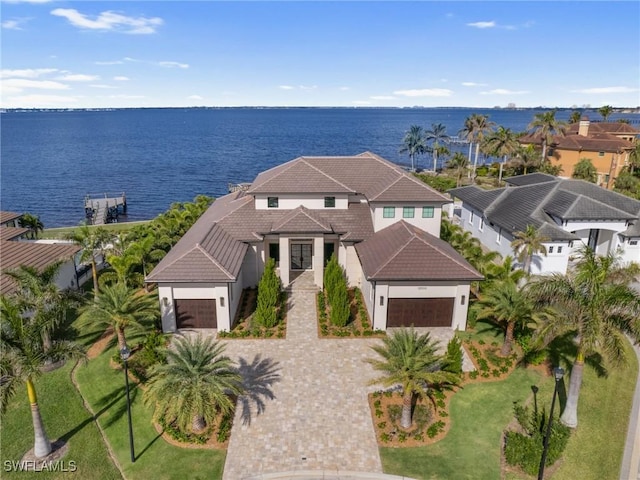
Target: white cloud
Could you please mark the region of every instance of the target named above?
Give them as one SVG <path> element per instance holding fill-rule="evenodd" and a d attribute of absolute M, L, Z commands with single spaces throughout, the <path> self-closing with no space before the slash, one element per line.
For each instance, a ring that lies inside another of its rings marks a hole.
<path fill-rule="evenodd" d="M 203 97 L 199 95 L 192 95 L 187 97 L 187 98 L 193 100 L 204 100 L 204 97 Z"/>
<path fill-rule="evenodd" d="M 116 99 L 137 99 L 146 98 L 145 96 L 139 95 L 133 95 L 119 94 L 117 95 L 110 95 L 109 98 Z"/>
<path fill-rule="evenodd" d="M 484 83 L 468 82 L 462 82 L 461 85 L 467 87 L 486 86 L 488 85 Z"/>
<path fill-rule="evenodd" d="M 472 27 L 478 28 L 480 29 L 493 28 L 497 26 L 496 22 L 494 21 L 482 21 L 478 22 L 468 23 L 465 25 Z"/>
<path fill-rule="evenodd" d="M 156 63 L 159 66 L 167 68 L 178 68 L 185 69 L 190 68 L 188 64 L 171 61 L 160 61 Z"/>
<path fill-rule="evenodd" d="M 58 90 L 68 90 L 70 86 L 59 82 L 47 80 L 37 80 L 14 78 L 10 78 L 2 81 L 2 87 L 21 90 L 30 88 L 35 89 Z"/>
<path fill-rule="evenodd" d="M 103 89 L 115 89 L 119 87 L 116 87 L 111 85 L 101 84 L 90 84 L 89 87 Z"/>
<path fill-rule="evenodd" d="M 42 75 L 53 73 L 58 71 L 58 69 L 46 68 L 42 68 L 38 69 L 4 69 L 0 70 L 0 78 L 18 77 L 23 78 L 36 78 Z"/>
<path fill-rule="evenodd" d="M 373 104 L 369 101 L 363 101 L 355 100 L 357 101 L 352 101 L 352 104 L 357 105 L 365 106 Z"/>
<path fill-rule="evenodd" d="M 100 77 L 96 75 L 76 74 L 66 74 L 56 78 L 57 80 L 82 82 L 98 80 Z"/>
<path fill-rule="evenodd" d="M 571 91 L 577 93 L 596 94 L 622 93 L 631 93 L 639 90 L 636 88 L 632 88 L 621 86 L 615 86 L 613 87 L 600 87 L 588 88 L 576 90 Z"/>
<path fill-rule="evenodd" d="M 314 85 L 309 86 L 301 85 L 299 87 L 300 90 L 313 90 L 318 88 L 316 87 L 318 86 Z"/>
<path fill-rule="evenodd" d="M 61 105 L 67 105 L 75 103 L 79 100 L 75 97 L 69 96 L 49 95 L 31 94 L 30 95 L 18 96 L 13 96 L 3 100 L 3 105 L 7 108 L 32 108 L 53 107 Z"/>
<path fill-rule="evenodd" d="M 281 85 L 277 88 L 284 90 L 293 90 L 295 87 L 288 85 Z"/>
<path fill-rule="evenodd" d="M 373 100 L 393 100 L 397 98 L 393 96 L 378 95 L 380 96 L 371 96 L 370 98 Z"/>
<path fill-rule="evenodd" d="M 500 89 L 492 89 L 494 90 L 480 92 L 480 94 L 485 95 L 518 95 L 530 93 L 529 91 L 515 91 L 506 89 L 502 89 L 498 88 Z"/>
<path fill-rule="evenodd" d="M 117 60 L 115 61 L 98 61 L 94 62 L 94 64 L 99 65 L 119 65 L 124 63 L 125 62 L 121 60 Z"/>
<path fill-rule="evenodd" d="M 6 20 L 0 23 L 0 26 L 5 29 L 12 30 L 22 30 L 21 25 L 25 23 L 26 23 L 27 19 L 9 19 L 11 20 Z"/>
<path fill-rule="evenodd" d="M 434 89 L 416 89 L 402 90 L 394 91 L 393 94 L 396 95 L 410 97 L 448 97 L 452 95 L 453 91 L 446 89 L 432 88 Z"/>
<path fill-rule="evenodd" d="M 112 11 L 105 11 L 91 19 L 89 15 L 82 14 L 78 10 L 74 9 L 57 8 L 50 12 L 52 15 L 66 18 L 72 25 L 82 29 L 108 31 L 113 31 L 132 34 L 150 34 L 155 33 L 157 28 L 164 23 L 162 19 L 158 17 L 147 18 L 145 17 L 131 17 Z"/>
<path fill-rule="evenodd" d="M 338 89 L 341 91 L 346 91 L 350 90 L 350 87 L 344 86 L 343 86 Z"/>
<path fill-rule="evenodd" d="M 129 81 L 130 79 L 128 77 L 124 76 L 116 76 L 112 78 L 114 79 L 112 80 L 117 81 Z"/>

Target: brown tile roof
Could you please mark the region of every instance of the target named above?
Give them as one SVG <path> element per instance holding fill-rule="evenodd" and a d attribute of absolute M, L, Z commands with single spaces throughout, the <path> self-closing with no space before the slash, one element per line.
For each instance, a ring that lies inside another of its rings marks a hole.
<path fill-rule="evenodd" d="M 640 130 L 635 129 L 630 125 L 623 122 L 589 122 L 589 133 L 605 133 L 621 135 L 626 134 L 633 134 L 637 135 L 640 134 Z M 567 128 L 567 133 L 572 134 L 576 134 L 578 133 L 580 122 L 569 124 Z"/>
<path fill-rule="evenodd" d="M 4 224 L 10 221 L 18 218 L 22 216 L 22 214 L 6 211 L 0 211 L 0 225 Z"/>
<path fill-rule="evenodd" d="M 470 266 L 467 261 L 446 242 L 404 221 L 400 221 L 376 233 L 369 239 L 355 245 L 366 279 L 373 280 L 463 280 L 472 281 L 479 280 L 484 277 Z"/>
<path fill-rule="evenodd" d="M 259 174 L 248 191 L 250 194 L 259 193 L 325 193 L 329 194 L 334 193 L 353 193 L 353 190 L 318 169 L 309 163 L 304 157 L 300 157 L 263 173 Z"/>
<path fill-rule="evenodd" d="M 12 227 L 0 226 L 0 240 L 12 240 L 20 237 L 30 231 L 28 228 L 18 227 Z"/>
<path fill-rule="evenodd" d="M 82 249 L 78 245 L 70 244 L 55 244 L 9 241 L 0 241 L 0 268 L 2 272 L 24 265 L 41 270 L 59 260 L 64 261 L 69 259 Z M 5 294 L 13 293 L 16 289 L 16 285 L 11 278 L 6 275 L 0 275 L 0 293 Z"/>
<path fill-rule="evenodd" d="M 284 215 L 276 222 L 271 226 L 271 233 L 331 233 L 332 229 L 329 223 L 316 211 L 309 210 L 303 206 L 290 211 Z"/>

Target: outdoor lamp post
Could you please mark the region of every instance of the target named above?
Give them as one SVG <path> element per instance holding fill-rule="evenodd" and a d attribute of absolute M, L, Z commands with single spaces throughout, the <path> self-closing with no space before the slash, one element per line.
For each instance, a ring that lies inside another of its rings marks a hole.
<path fill-rule="evenodd" d="M 135 461 L 134 445 L 133 434 L 131 412 L 131 406 L 129 389 L 128 372 L 128 360 L 130 356 L 131 352 L 129 348 L 125 345 L 120 351 L 120 355 L 124 365 L 127 404 L 128 420 L 129 438 L 131 461 L 133 464 Z"/>
<path fill-rule="evenodd" d="M 564 369 L 560 367 L 556 367 L 553 372 L 555 381 L 554 389 L 550 412 L 546 432 L 543 443 L 543 449 L 538 475 L 538 480 L 543 480 L 544 470 L 548 449 L 549 439 L 551 434 L 551 430 L 556 397 L 558 389 L 558 386 L 564 375 Z"/>

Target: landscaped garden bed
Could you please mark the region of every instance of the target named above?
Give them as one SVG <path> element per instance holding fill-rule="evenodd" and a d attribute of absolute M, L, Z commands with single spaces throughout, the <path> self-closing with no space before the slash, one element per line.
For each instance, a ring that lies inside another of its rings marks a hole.
<path fill-rule="evenodd" d="M 465 380 L 470 381 L 488 381 L 501 380 L 507 378 L 516 367 L 518 360 L 518 353 L 513 353 L 506 357 L 501 355 L 500 350 L 500 344 L 496 341 L 488 342 L 482 339 L 475 340 L 467 339 L 463 341 L 463 345 L 476 370 L 465 373 Z"/>
<path fill-rule="evenodd" d="M 281 291 L 279 297 L 279 304 L 276 314 L 279 322 L 274 326 L 266 327 L 258 324 L 254 319 L 258 301 L 258 288 L 247 288 L 243 290 L 242 295 L 234 323 L 230 332 L 218 332 L 218 338 L 241 339 L 272 338 L 282 339 L 286 337 L 287 303 L 287 292 Z"/>
<path fill-rule="evenodd" d="M 347 290 L 347 296 L 349 304 L 349 316 L 346 325 L 340 326 L 333 324 L 330 319 L 330 308 L 326 293 L 322 291 L 317 293 L 317 303 L 318 331 L 319 337 L 328 338 L 361 337 L 382 337 L 387 334 L 383 331 L 373 331 L 369 317 L 363 302 L 361 291 L 356 287 Z"/>

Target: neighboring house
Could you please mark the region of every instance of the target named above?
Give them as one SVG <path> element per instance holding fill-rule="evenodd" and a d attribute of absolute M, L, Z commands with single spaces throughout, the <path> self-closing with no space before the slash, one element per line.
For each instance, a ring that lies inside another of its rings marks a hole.
<path fill-rule="evenodd" d="M 483 278 L 457 252 L 439 238 L 442 205 L 449 202 L 447 198 L 392 163 L 372 153 L 366 152 L 360 155 L 344 157 L 301 157 L 259 174 L 254 182 L 216 200 L 149 275 L 145 281 L 158 284 L 164 331 L 188 328 L 215 328 L 226 331 L 232 327 L 243 289 L 256 286 L 263 272 L 266 258 L 275 258 L 279 276 L 285 288 L 301 272 L 310 271 L 316 286 L 322 288 L 324 267 L 331 255 L 335 253 L 346 274 L 349 285 L 361 288 L 367 309 L 377 330 L 401 325 L 444 326 L 465 330 L 470 283 Z"/>
<path fill-rule="evenodd" d="M 561 176 L 568 178 L 572 176 L 576 164 L 582 159 L 590 159 L 597 171 L 597 184 L 608 189 L 613 189 L 615 180 L 625 166 L 629 165 L 629 156 L 640 132 L 628 124 L 619 122 L 591 122 L 585 117 L 578 123 L 569 124 L 565 136 L 555 136 L 547 152 L 547 158 L 553 166 L 562 166 Z M 541 139 L 539 135 L 526 135 L 519 139 L 520 143 L 541 145 Z"/>
<path fill-rule="evenodd" d="M 600 254 L 619 252 L 623 260 L 640 262 L 640 202 L 581 180 L 569 180 L 539 173 L 507 178 L 508 187 L 485 191 L 473 185 L 449 190 L 452 196 L 462 201 L 462 208 L 455 210 L 463 229 L 468 231 L 489 249 L 497 251 L 503 256 L 514 255 L 511 246 L 516 232 L 525 230 L 528 225 L 533 225 L 546 240 L 547 256 L 539 254 L 534 256 L 531 268 L 533 274 L 554 272 L 565 273 L 575 251 L 584 243 Z"/>
<path fill-rule="evenodd" d="M 77 259 L 80 247 L 76 245 L 67 243 L 55 243 L 51 241 L 28 241 L 25 237 L 29 229 L 15 226 L 21 215 L 16 213 L 1 211 L 0 216 L 0 295 L 11 295 L 17 291 L 17 284 L 12 278 L 4 274 L 5 271 L 14 269 L 24 265 L 41 270 L 58 261 L 63 261 L 55 284 L 61 289 L 77 288 L 79 284 L 78 264 Z"/>

